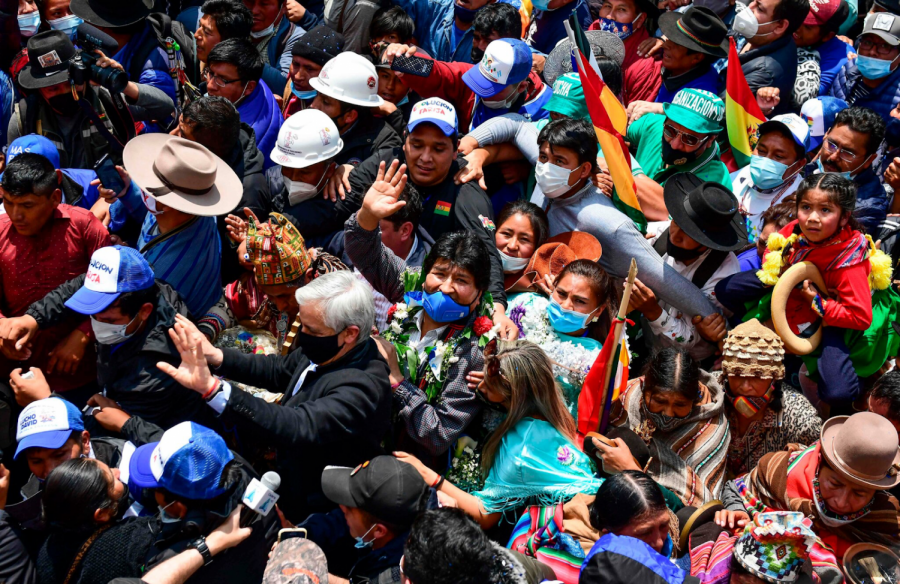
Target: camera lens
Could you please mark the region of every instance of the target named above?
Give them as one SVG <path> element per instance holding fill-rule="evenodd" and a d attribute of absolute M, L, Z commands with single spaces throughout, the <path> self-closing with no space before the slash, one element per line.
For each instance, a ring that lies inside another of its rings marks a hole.
<path fill-rule="evenodd" d="M 113 93 L 120 93 L 124 91 L 128 81 L 128 77 L 125 72 L 111 68 L 102 68 L 93 64 L 91 67 L 91 78 L 106 89 Z"/>

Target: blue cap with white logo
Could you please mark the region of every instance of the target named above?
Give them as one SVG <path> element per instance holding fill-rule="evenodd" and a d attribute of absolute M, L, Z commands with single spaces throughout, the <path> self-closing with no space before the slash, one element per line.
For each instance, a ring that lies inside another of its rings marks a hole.
<path fill-rule="evenodd" d="M 129 485 L 144 488 L 163 488 L 176 495 L 192 500 L 208 500 L 225 492 L 225 488 L 220 487 L 221 478 L 226 466 L 234 457 L 222 437 L 212 430 L 192 422 L 183 422 L 166 431 L 159 442 L 143 445 L 136 450 L 130 461 Z"/>
<path fill-rule="evenodd" d="M 100 248 L 92 255 L 83 286 L 65 302 L 65 306 L 81 314 L 94 315 L 104 310 L 123 293 L 147 289 L 154 284 L 154 274 L 149 264 L 138 251 L 132 248 L 117 245 Z"/>
<path fill-rule="evenodd" d="M 521 39 L 503 38 L 491 42 L 487 47 L 481 62 L 464 73 L 462 79 L 469 88 L 479 96 L 483 98 L 490 98 L 501 92 L 505 87 L 518 84 L 528 78 L 532 68 L 533 60 L 531 51 Z"/>
<path fill-rule="evenodd" d="M 410 132 L 414 131 L 416 127 L 422 123 L 427 122 L 435 125 L 447 136 L 451 136 L 457 133 L 457 118 L 455 109 L 451 103 L 439 98 L 430 98 L 421 101 L 414 105 L 412 109 L 407 127 Z"/>
<path fill-rule="evenodd" d="M 60 169 L 60 158 L 58 150 L 49 139 L 43 136 L 35 134 L 29 134 L 16 139 L 9 145 L 7 153 L 7 164 L 13 160 L 18 155 L 26 152 L 39 154 L 49 159 L 56 169 Z"/>
<path fill-rule="evenodd" d="M 33 402 L 24 408 L 19 415 L 16 438 L 18 443 L 14 458 L 18 457 L 24 450 L 35 447 L 53 449 L 60 448 L 69 438 L 73 431 L 84 431 L 84 426 L 80 411 L 71 403 L 59 397 L 51 397 Z"/>

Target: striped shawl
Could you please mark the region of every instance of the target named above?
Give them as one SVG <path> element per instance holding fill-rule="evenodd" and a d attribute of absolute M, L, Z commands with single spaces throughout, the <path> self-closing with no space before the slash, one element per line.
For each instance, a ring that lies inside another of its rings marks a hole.
<path fill-rule="evenodd" d="M 730 440 L 730 431 L 724 408 L 724 392 L 718 381 L 707 372 L 701 371 L 700 379 L 703 396 L 700 401 L 675 429 L 669 432 L 655 430 L 649 445 L 651 460 L 647 471 L 656 482 L 674 492 L 684 504 L 698 507 L 713 499 L 718 498 L 724 483 L 726 456 Z M 631 381 L 613 409 L 611 424 L 635 429 L 641 426 L 642 418 L 641 402 L 643 395 L 644 378 L 640 377 Z"/>

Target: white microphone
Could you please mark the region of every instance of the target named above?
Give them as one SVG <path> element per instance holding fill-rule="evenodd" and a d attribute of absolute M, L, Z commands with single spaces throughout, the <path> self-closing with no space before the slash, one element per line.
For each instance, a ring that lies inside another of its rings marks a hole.
<path fill-rule="evenodd" d="M 242 504 L 245 508 L 241 513 L 240 525 L 245 528 L 255 519 L 254 515 L 267 516 L 277 502 L 279 495 L 275 492 L 280 487 L 281 481 L 280 475 L 272 470 L 264 474 L 260 480 L 252 479 L 246 489 L 242 498 Z"/>

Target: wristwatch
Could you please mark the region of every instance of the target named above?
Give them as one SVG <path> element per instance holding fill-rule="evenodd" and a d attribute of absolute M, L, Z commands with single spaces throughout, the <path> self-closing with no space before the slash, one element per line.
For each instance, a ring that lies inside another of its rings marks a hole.
<path fill-rule="evenodd" d="M 204 561 L 204 566 L 209 565 L 213 560 L 212 555 L 206 543 L 204 536 L 201 536 L 190 542 L 187 547 L 189 549 L 196 549 L 201 555 Z"/>

